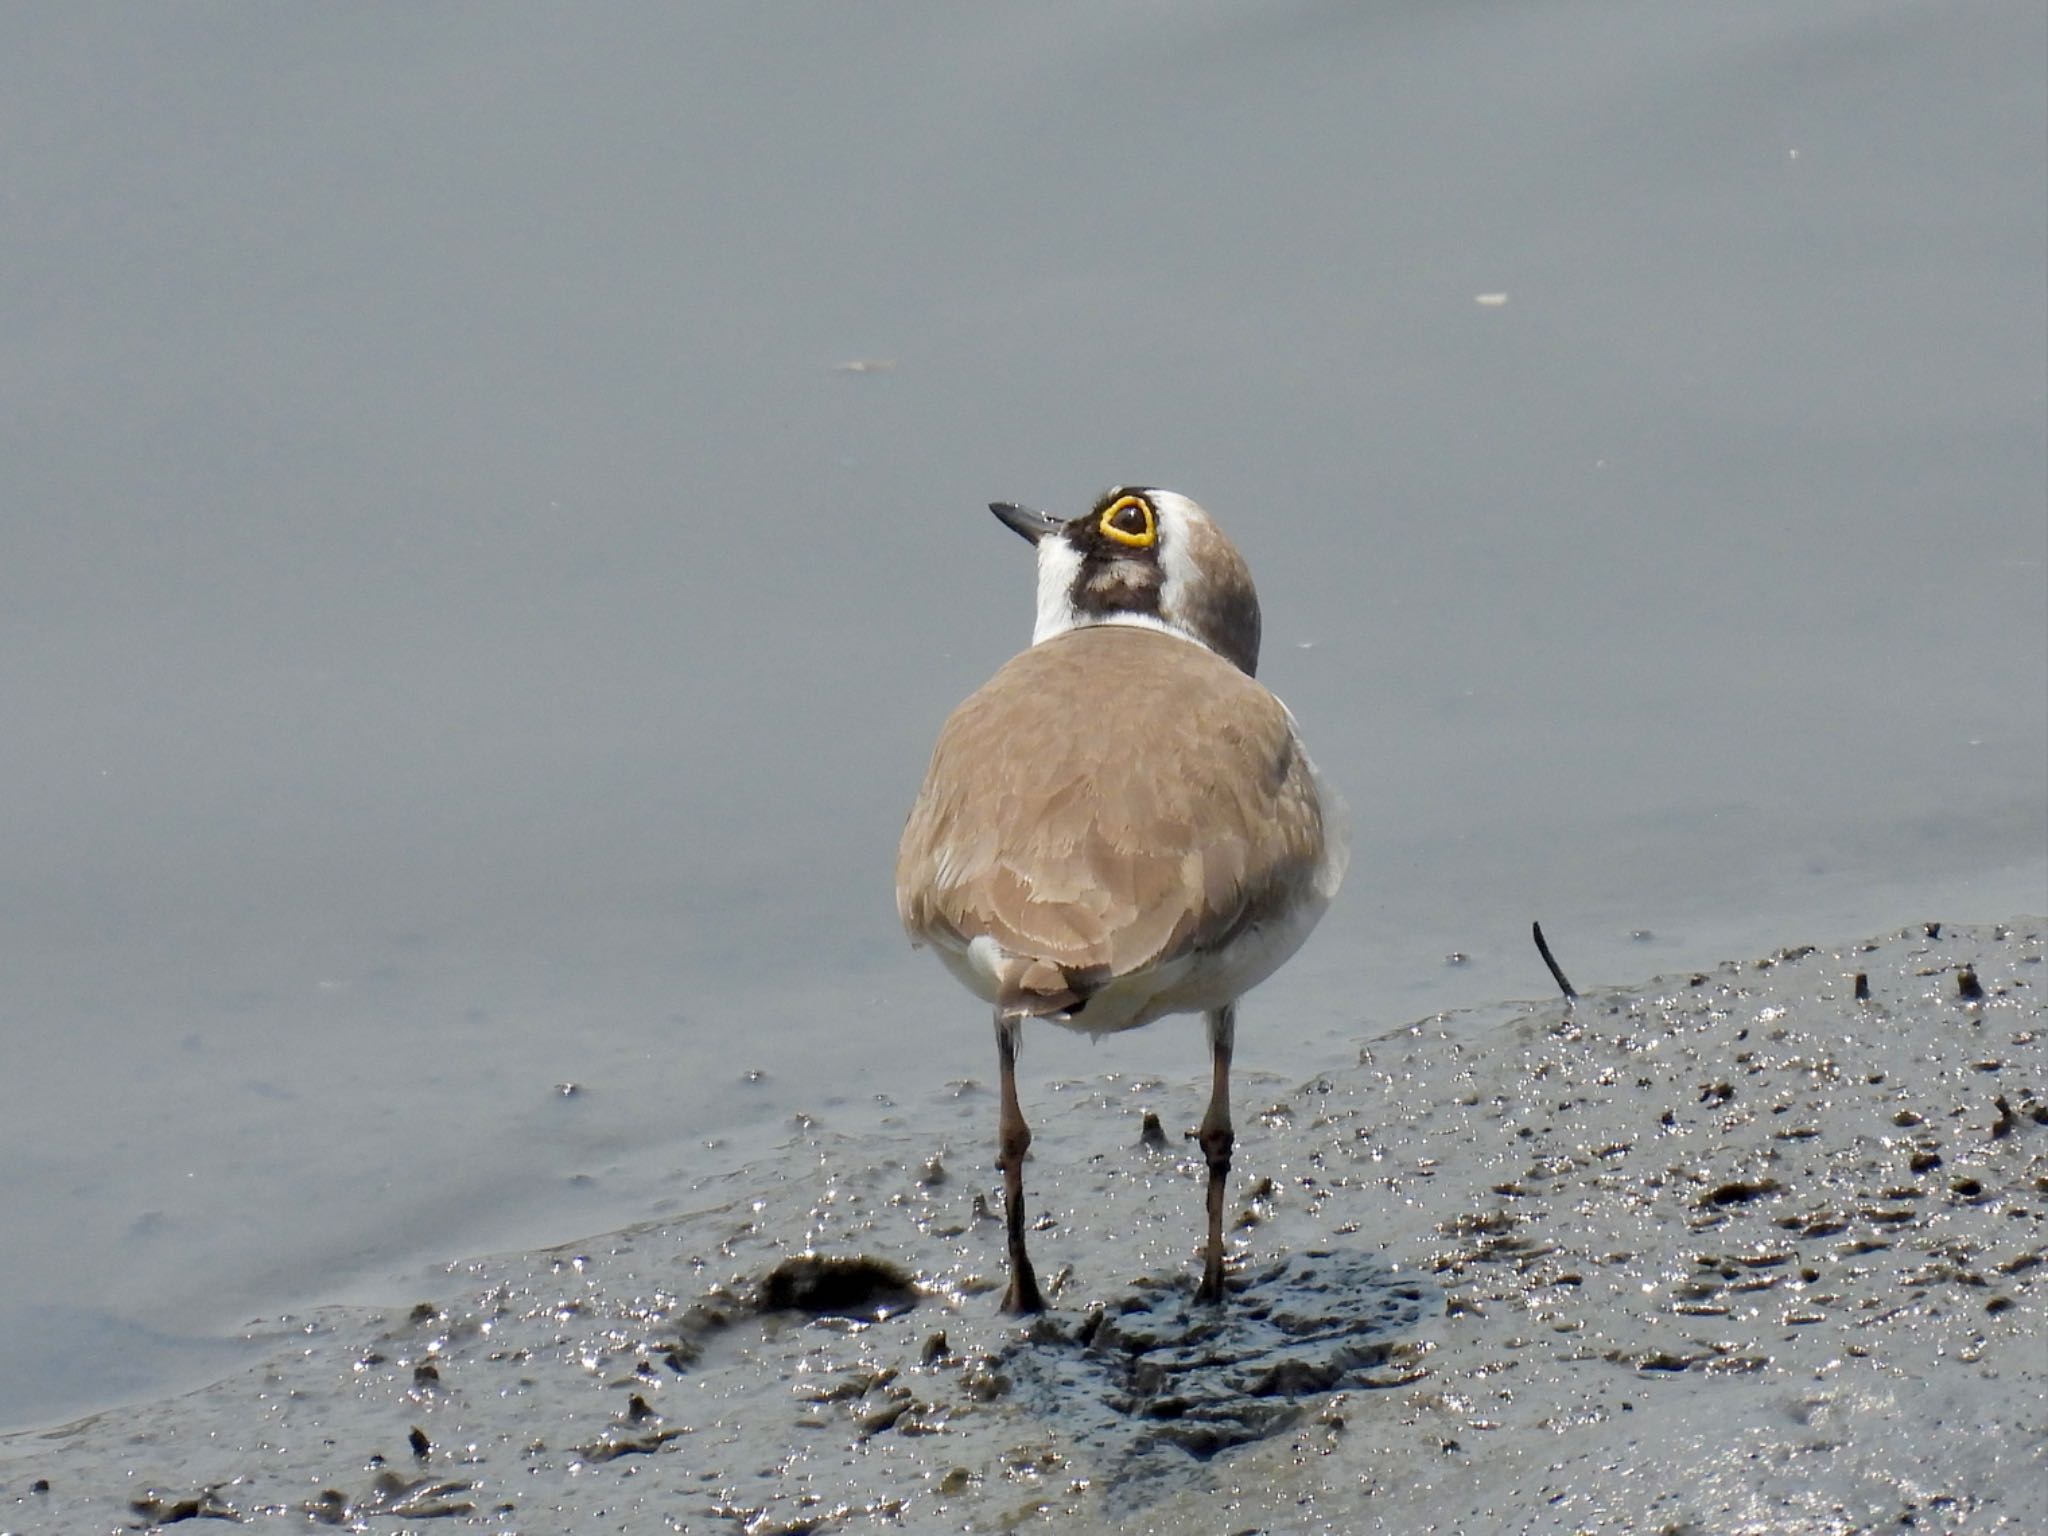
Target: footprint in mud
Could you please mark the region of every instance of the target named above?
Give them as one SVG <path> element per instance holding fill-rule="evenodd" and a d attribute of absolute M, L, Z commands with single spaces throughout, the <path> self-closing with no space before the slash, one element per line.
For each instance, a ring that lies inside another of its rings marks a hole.
<path fill-rule="evenodd" d="M 1063 1431 L 1101 1456 L 1111 1505 L 1129 1510 L 1186 1481 L 1191 1467 L 1223 1451 L 1284 1430 L 1302 1417 L 1305 1398 L 1338 1389 L 1394 1386 L 1416 1379 L 1404 1365 L 1406 1338 L 1425 1316 L 1442 1310 L 1441 1296 L 1428 1282 L 1360 1252 L 1309 1252 L 1285 1256 L 1253 1270 L 1234 1283 L 1223 1308 L 1199 1303 L 1185 1280 L 1139 1281 L 1126 1296 L 1073 1321 L 1047 1316 L 997 1356 L 993 1370 L 1010 1384 L 1013 1401 L 1060 1424 Z"/>

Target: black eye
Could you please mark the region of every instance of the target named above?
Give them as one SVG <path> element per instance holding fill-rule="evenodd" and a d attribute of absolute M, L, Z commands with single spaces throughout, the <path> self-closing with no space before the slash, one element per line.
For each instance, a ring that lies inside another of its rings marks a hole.
<path fill-rule="evenodd" d="M 1157 534 L 1155 514 L 1149 502 L 1139 496 L 1127 495 L 1118 498 L 1103 509 L 1098 525 L 1100 534 L 1117 543 L 1133 548 L 1147 548 L 1155 542 Z"/>

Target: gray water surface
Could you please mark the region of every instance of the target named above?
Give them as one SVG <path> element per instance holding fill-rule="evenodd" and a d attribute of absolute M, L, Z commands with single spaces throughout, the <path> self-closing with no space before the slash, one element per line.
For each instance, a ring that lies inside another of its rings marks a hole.
<path fill-rule="evenodd" d="M 1305 1073 L 1365 1031 L 1549 987 L 1525 937 L 1540 916 L 1579 981 L 1616 980 L 1929 918 L 2048 910 L 2048 25 L 2035 3 L 1035 8 L 1024 14 L 908 7 L 9 8 L 0 25 L 0 976 L 0 1334 L 61 1315 L 69 1350 L 10 1350 L 0 1424 L 42 1423 L 139 1392 L 137 1336 L 159 1388 L 217 1369 L 205 1344 L 294 1307 L 389 1293 L 424 1262 L 567 1239 L 661 1213 L 681 1174 L 739 1164 L 805 1113 L 856 1132 L 896 1096 L 993 1069 L 981 1008 L 901 942 L 889 887 L 894 842 L 938 722 L 1029 635 L 1029 553 L 981 510 L 996 496 L 1073 509 L 1108 482 L 1165 484 L 1204 501 L 1247 553 L 1267 610 L 1265 666 L 1357 822 L 1351 881 L 1312 945 L 1245 1008 L 1240 1058 Z M 1197 1072 L 1198 1027 L 1172 1022 L 1099 1048 L 1044 1031 L 1029 1068 Z"/>

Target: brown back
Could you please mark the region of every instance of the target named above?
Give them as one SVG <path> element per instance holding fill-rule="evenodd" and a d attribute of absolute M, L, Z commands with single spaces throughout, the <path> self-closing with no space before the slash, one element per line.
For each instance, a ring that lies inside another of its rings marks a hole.
<path fill-rule="evenodd" d="M 1091 989 L 1109 978 L 1139 971 L 1193 947 L 1211 947 L 1247 922 L 1275 912 L 1311 878 L 1322 848 L 1322 811 L 1284 706 L 1251 677 L 1198 644 L 1147 628 L 1114 623 L 1073 630 L 1022 652 L 957 709 L 944 726 L 900 846 L 897 870 L 898 910 L 912 939 L 964 942 L 986 934 L 1012 954 L 1051 962 Z"/>

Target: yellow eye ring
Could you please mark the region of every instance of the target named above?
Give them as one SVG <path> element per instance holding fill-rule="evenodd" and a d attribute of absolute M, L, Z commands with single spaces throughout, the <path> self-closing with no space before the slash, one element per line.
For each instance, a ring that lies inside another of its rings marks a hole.
<path fill-rule="evenodd" d="M 1125 495 L 1104 508 L 1098 526 L 1099 533 L 1110 540 L 1131 548 L 1146 548 L 1155 543 L 1157 535 L 1155 514 L 1150 504 L 1141 497 Z M 1135 533 L 1115 526 L 1115 520 L 1121 513 L 1130 508 L 1137 508 L 1143 517 L 1143 528 Z"/>

